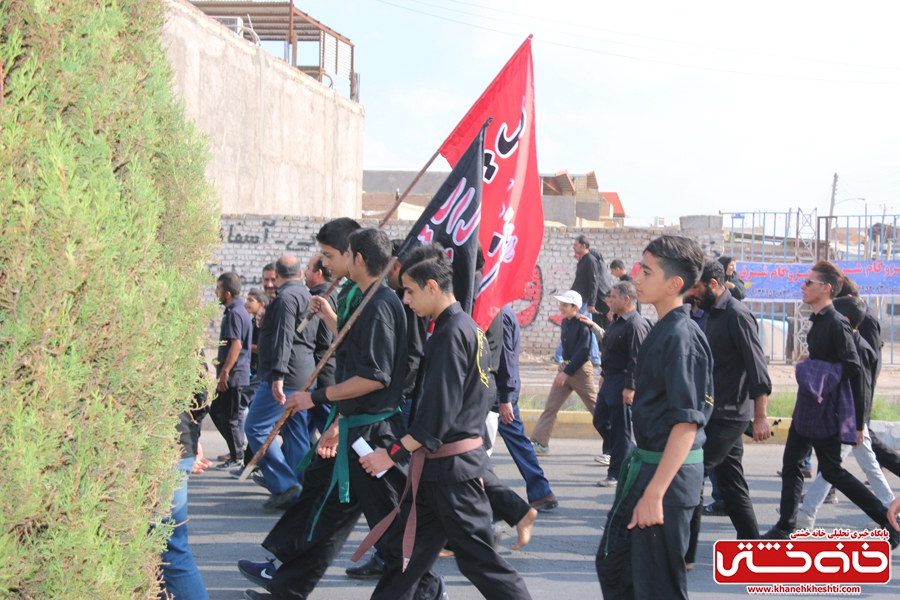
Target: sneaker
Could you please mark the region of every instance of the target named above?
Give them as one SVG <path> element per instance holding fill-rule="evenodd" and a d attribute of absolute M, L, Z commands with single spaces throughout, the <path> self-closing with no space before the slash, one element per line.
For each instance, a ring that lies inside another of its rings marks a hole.
<path fill-rule="evenodd" d="M 243 460 L 232 460 L 230 459 L 214 467 L 219 470 L 227 470 L 235 468 L 243 468 Z"/>
<path fill-rule="evenodd" d="M 715 502 L 713 502 L 703 507 L 702 512 L 702 517 L 727 517 L 728 515 L 727 511 L 725 510 L 724 506 L 720 505 Z"/>
<path fill-rule="evenodd" d="M 349 567 L 345 571 L 346 575 L 351 578 L 358 579 L 378 579 L 383 575 L 385 570 L 384 563 L 378 557 L 376 552 L 369 561 L 362 565 Z"/>
<path fill-rule="evenodd" d="M 228 474 L 235 479 L 239 479 L 243 472 L 245 467 L 242 462 L 240 465 L 230 469 Z M 259 470 L 255 468 L 251 473 L 255 473 Z"/>
<path fill-rule="evenodd" d="M 263 508 L 278 510 L 283 510 L 287 508 L 295 501 L 299 498 L 302 488 L 299 484 L 297 484 L 280 493 L 272 494 L 267 501 L 263 503 Z"/>
<path fill-rule="evenodd" d="M 603 455 L 595 456 L 593 460 L 597 463 L 602 466 L 609 466 L 610 462 L 610 455 L 606 454 L 601 454 Z"/>
<path fill-rule="evenodd" d="M 772 527 L 769 531 L 759 537 L 761 539 L 790 540 L 790 535 L 795 530 L 786 530 L 782 529 L 776 525 Z"/>
<path fill-rule="evenodd" d="M 439 600 L 449 600 L 449 595 L 448 595 L 443 575 L 439 575 L 440 579 L 440 587 Z"/>
<path fill-rule="evenodd" d="M 268 590 L 268 585 L 272 580 L 276 570 L 273 557 L 266 562 L 262 563 L 257 563 L 243 559 L 238 561 L 238 568 L 239 572 L 252 582 L 256 584 L 264 589 Z"/>
<path fill-rule="evenodd" d="M 833 486 L 826 496 L 823 502 L 825 504 L 836 504 L 839 502 L 836 496 L 836 490 Z"/>
<path fill-rule="evenodd" d="M 615 478 L 607 477 L 597 482 L 596 486 L 600 487 L 609 488 L 613 488 L 617 487 L 617 481 Z"/>
<path fill-rule="evenodd" d="M 250 475 L 250 479 L 255 483 L 264 489 L 268 490 L 265 479 L 262 473 L 257 470 Z"/>
<path fill-rule="evenodd" d="M 548 446 L 545 446 L 536 442 L 532 442 L 533 448 L 536 455 L 550 455 L 550 450 Z"/>

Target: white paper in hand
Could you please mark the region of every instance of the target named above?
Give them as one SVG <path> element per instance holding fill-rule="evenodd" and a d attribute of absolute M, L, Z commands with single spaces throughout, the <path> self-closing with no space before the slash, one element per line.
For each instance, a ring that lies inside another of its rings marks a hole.
<path fill-rule="evenodd" d="M 361 437 L 354 442 L 351 446 L 357 454 L 361 457 L 371 454 L 373 450 L 366 440 Z M 381 478 L 388 470 L 384 470 L 376 475 L 377 478 Z"/>

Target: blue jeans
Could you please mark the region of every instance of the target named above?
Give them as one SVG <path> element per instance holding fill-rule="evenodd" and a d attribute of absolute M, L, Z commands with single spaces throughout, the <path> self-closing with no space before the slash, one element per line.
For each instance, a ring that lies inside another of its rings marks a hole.
<path fill-rule="evenodd" d="M 310 448 L 307 411 L 300 411 L 287 420 L 281 430 L 282 442 L 280 448 L 277 442 L 273 442 L 258 465 L 264 476 L 268 490 L 273 494 L 281 493 L 298 484 L 302 484 L 303 472 L 296 469 Z M 270 382 L 261 382 L 252 402 L 245 421 L 245 431 L 251 451 L 255 453 L 263 444 L 276 423 L 284 413 L 284 407 L 273 398 Z M 299 390 L 284 388 L 285 395 L 289 396 Z"/>
<path fill-rule="evenodd" d="M 191 457 L 180 460 L 178 468 L 183 474 L 183 486 L 175 492 L 172 503 L 173 507 L 171 518 L 176 524 L 165 551 L 161 554 L 163 582 L 165 591 L 180 600 L 209 600 L 203 581 L 188 545 L 187 517 L 188 513 L 188 479 L 196 458 Z"/>
<path fill-rule="evenodd" d="M 590 360 L 595 365 L 600 364 L 601 360 L 598 344 L 595 336 L 591 334 Z M 561 362 L 563 360 L 562 351 L 562 345 L 560 341 L 553 359 L 557 362 Z M 582 314 L 587 314 L 588 303 L 584 303 L 577 313 Z"/>
<path fill-rule="evenodd" d="M 544 498 L 552 493 L 548 480 L 539 464 L 532 444 L 525 432 L 524 426 L 520 416 L 516 398 L 512 403 L 515 419 L 507 425 L 500 421 L 498 427 L 498 432 L 503 439 L 521 475 L 526 483 L 528 501 L 533 502 Z"/>

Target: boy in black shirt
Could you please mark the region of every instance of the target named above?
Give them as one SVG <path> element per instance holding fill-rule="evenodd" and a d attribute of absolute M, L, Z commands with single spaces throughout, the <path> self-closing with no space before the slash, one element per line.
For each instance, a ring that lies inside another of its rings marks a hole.
<path fill-rule="evenodd" d="M 407 493 L 399 508 L 401 518 L 393 520 L 396 513 L 377 526 L 366 540 L 371 543 L 386 529 L 388 543 L 382 547 L 386 560 L 386 570 L 373 595 L 372 599 L 401 600 L 412 598 L 421 577 L 429 571 L 447 540 L 452 544 L 460 570 L 486 598 L 510 600 L 531 598 L 522 578 L 493 548 L 490 505 L 479 478 L 487 472 L 489 461 L 481 438 L 487 413 L 493 401 L 489 379 L 490 354 L 484 334 L 462 309 L 452 293 L 452 267 L 440 245 L 424 246 L 412 253 L 401 271 L 401 281 L 406 292 L 404 300 L 420 316 L 431 316 L 435 321 L 435 328 L 425 347 L 421 393 L 408 433 L 392 443 L 389 450 L 381 448 L 359 460 L 363 467 L 372 477 L 387 469 L 389 474 L 412 452 L 409 475 L 412 494 Z M 357 552 L 357 557 L 368 549 L 365 542 Z"/>
<path fill-rule="evenodd" d="M 640 301 L 655 305 L 660 320 L 642 343 L 635 371 L 635 394 L 633 402 L 633 430 L 637 447 L 623 464 L 613 508 L 609 514 L 596 559 L 596 567 L 604 598 L 688 598 L 684 557 L 688 544 L 690 519 L 694 507 L 700 503 L 703 469 L 702 446 L 705 440 L 704 427 L 713 409 L 713 360 L 706 338 L 689 316 L 689 306 L 683 305 L 683 296 L 699 279 L 704 259 L 702 250 L 694 240 L 676 236 L 662 236 L 649 244 L 644 251 L 640 271 L 633 279 Z"/>

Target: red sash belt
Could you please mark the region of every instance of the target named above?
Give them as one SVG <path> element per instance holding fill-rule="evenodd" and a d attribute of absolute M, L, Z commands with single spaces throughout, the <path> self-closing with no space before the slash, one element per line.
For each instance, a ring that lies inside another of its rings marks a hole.
<path fill-rule="evenodd" d="M 483 441 L 481 437 L 476 437 L 445 444 L 436 452 L 432 453 L 423 447 L 412 453 L 409 466 L 407 483 L 399 502 L 392 512 L 388 515 L 372 529 L 351 558 L 353 562 L 358 561 L 385 533 L 396 517 L 408 492 L 412 490 L 412 505 L 404 533 L 402 549 L 403 553 L 403 562 L 402 569 L 405 573 L 413 551 L 416 529 L 416 496 L 425 460 L 448 457 L 463 454 L 483 447 Z"/>

